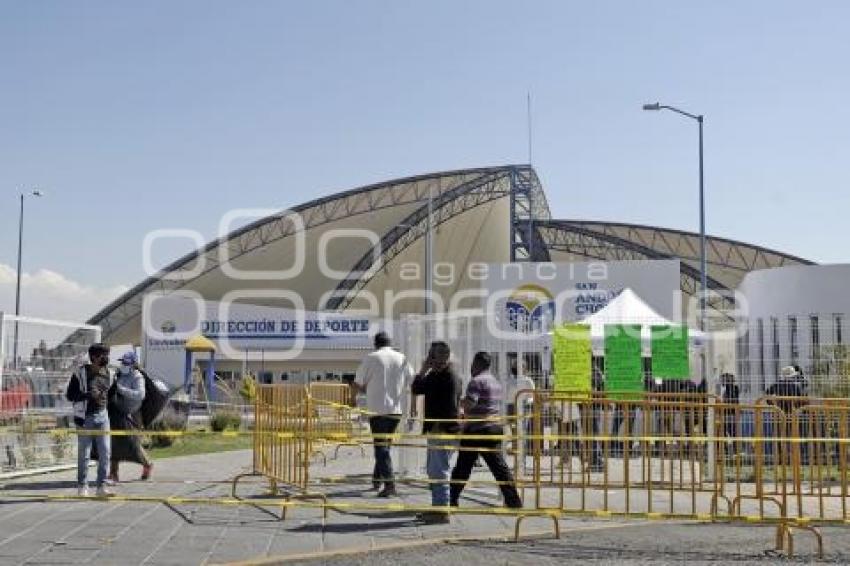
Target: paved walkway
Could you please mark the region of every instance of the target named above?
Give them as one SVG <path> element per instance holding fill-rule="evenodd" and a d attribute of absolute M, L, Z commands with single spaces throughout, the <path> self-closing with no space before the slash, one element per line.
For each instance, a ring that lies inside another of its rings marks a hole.
<path fill-rule="evenodd" d="M 279 520 L 280 508 L 235 503 L 230 497 L 230 478 L 251 470 L 251 451 L 243 451 L 176 458 L 156 462 L 154 482 L 128 481 L 117 486 L 120 497 L 109 501 L 75 499 L 74 470 L 0 482 L 0 564 L 194 565 L 236 562 L 273 563 L 292 560 L 338 564 L 391 564 L 400 561 L 413 565 L 521 563 L 540 561 L 544 556 L 606 562 L 629 560 L 636 562 L 773 561 L 779 556 L 764 552 L 772 547 L 772 527 L 726 526 L 686 522 L 561 518 L 562 540 L 551 540 L 552 521 L 547 518 L 526 518 L 522 533 L 538 535 L 523 544 L 471 543 L 422 547 L 430 541 L 512 538 L 516 519 L 508 515 L 455 515 L 450 525 L 425 525 L 416 521 L 412 512 L 401 507 L 429 505 L 430 495 L 422 486 L 401 484 L 399 499 L 382 500 L 369 490 L 371 459 L 353 448 L 343 448 L 338 459 L 315 458 L 310 477 L 326 480 L 316 488 L 329 496 L 334 504 L 348 504 L 352 508 L 330 511 L 326 521 L 319 507 L 291 507 L 284 522 Z M 828 560 L 843 563 L 850 561 L 850 541 L 842 527 L 826 537 Z M 495 486 L 481 485 L 465 490 L 461 508 L 500 504 Z M 247 478 L 238 493 L 250 503 L 258 503 L 268 484 L 259 478 Z M 812 556 L 811 541 L 802 534 L 796 548 L 809 560 Z M 136 478 L 141 468 L 126 463 L 121 475 Z M 616 508 L 623 493 L 609 492 L 609 505 Z M 354 557 L 349 552 L 380 549 L 396 549 Z M 689 508 L 690 497 L 676 497 L 676 507 Z M 140 498 L 183 498 L 170 504 Z M 601 505 L 590 491 L 590 508 Z M 489 475 L 483 468 L 475 472 L 486 479 Z M 658 499 L 656 509 L 663 509 L 664 500 Z"/>
<path fill-rule="evenodd" d="M 0 492 L 3 502 L 0 517 L 0 564 L 111 564 L 166 565 L 211 564 L 274 557 L 290 557 L 350 549 L 371 549 L 426 540 L 513 534 L 513 517 L 458 515 L 451 525 L 430 526 L 417 523 L 410 511 L 354 509 L 345 512 L 331 511 L 327 520 L 322 519 L 321 509 L 301 508 L 290 509 L 285 522 L 272 515 L 280 510 L 246 505 L 222 505 L 195 503 L 166 504 L 151 502 L 112 500 L 34 500 L 30 498 L 75 495 L 74 470 L 7 481 Z M 229 478 L 251 469 L 251 451 L 243 451 L 168 459 L 156 462 L 154 482 L 129 481 L 118 485 L 119 495 L 160 497 L 219 498 L 230 496 Z M 362 483 L 331 483 L 323 490 L 336 502 L 340 501 L 356 505 L 386 503 L 365 490 L 369 483 L 365 475 Z M 369 462 L 354 449 L 315 467 L 318 474 L 328 477 L 367 471 Z M 428 505 L 429 493 L 419 486 L 400 486 L 401 498 L 390 502 L 408 505 Z M 550 519 L 530 518 L 523 523 L 523 533 L 552 531 Z M 497 504 L 495 494 L 470 489 L 468 504 Z M 239 495 L 258 496 L 266 488 L 262 480 L 246 479 Z M 580 519 L 561 520 L 564 530 L 591 523 Z M 140 467 L 125 463 L 122 476 L 136 478 Z"/>

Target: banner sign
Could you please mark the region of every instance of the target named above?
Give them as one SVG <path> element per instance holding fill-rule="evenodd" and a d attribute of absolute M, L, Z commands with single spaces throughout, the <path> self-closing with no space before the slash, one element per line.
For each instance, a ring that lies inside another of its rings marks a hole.
<path fill-rule="evenodd" d="M 651 330 L 651 341 L 652 373 L 654 378 L 669 379 L 687 379 L 691 377 L 690 373 L 688 343 L 688 329 L 684 326 L 652 325 Z"/>
<path fill-rule="evenodd" d="M 591 340 L 590 327 L 586 325 L 566 324 L 555 328 L 553 336 L 555 391 L 564 393 L 577 394 L 584 397 L 588 397 L 591 391 Z"/>
<path fill-rule="evenodd" d="M 604 350 L 604 356 L 605 379 L 604 386 L 608 397 L 614 399 L 635 399 L 640 397 L 644 390 L 643 364 L 641 342 L 641 325 L 605 325 Z"/>

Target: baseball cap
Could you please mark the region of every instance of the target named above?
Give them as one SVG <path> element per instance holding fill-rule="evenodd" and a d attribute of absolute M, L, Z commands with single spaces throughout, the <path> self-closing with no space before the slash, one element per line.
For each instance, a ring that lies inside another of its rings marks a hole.
<path fill-rule="evenodd" d="M 137 360 L 135 352 L 127 352 L 122 355 L 120 359 L 123 365 L 134 365 Z"/>
<path fill-rule="evenodd" d="M 786 378 L 793 378 L 798 376 L 799 374 L 798 370 L 793 366 L 786 366 L 781 369 L 781 377 Z"/>

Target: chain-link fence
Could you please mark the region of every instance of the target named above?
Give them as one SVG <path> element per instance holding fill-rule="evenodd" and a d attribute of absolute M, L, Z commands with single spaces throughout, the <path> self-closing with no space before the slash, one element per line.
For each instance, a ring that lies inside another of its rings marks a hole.
<path fill-rule="evenodd" d="M 736 340 L 736 353 L 735 380 L 743 399 L 756 400 L 763 395 L 798 395 L 828 398 L 850 398 L 850 351 L 844 334 L 846 322 L 844 315 L 837 314 L 826 316 L 822 315 L 752 318 L 739 325 Z"/>
<path fill-rule="evenodd" d="M 67 429 L 72 408 L 65 397 L 66 384 L 75 367 L 86 361 L 88 346 L 100 340 L 101 328 L 96 326 L 0 314 L 0 443 L 3 451 L 0 458 L 2 472 L 16 472 L 71 463 L 76 458 L 76 440 L 74 436 L 55 429 Z"/>

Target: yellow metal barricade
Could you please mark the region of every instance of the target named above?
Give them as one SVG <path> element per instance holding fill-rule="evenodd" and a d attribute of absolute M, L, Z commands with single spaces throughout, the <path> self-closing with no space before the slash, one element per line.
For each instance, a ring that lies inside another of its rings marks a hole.
<path fill-rule="evenodd" d="M 762 519 L 782 518 L 788 514 L 788 494 L 792 494 L 793 462 L 786 436 L 790 429 L 783 411 L 771 406 L 709 403 L 706 396 L 672 394 L 641 400 L 573 397 L 542 391 L 533 393 L 533 411 L 525 423 L 518 424 L 519 444 L 530 444 L 531 467 L 525 466 L 515 458 L 516 475 L 527 496 L 526 503 L 538 508 L 557 508 L 567 512 L 656 516 L 660 514 L 687 517 L 742 517 Z"/>
<path fill-rule="evenodd" d="M 798 518 L 819 521 L 845 521 L 849 519 L 847 506 L 848 490 L 848 433 L 850 429 L 850 404 L 838 402 L 825 403 L 820 400 L 812 400 L 812 404 L 799 407 L 790 416 L 790 450 L 793 463 L 792 507 L 789 514 Z"/>
<path fill-rule="evenodd" d="M 314 439 L 334 445 L 334 458 L 338 458 L 339 448 L 346 446 L 359 447 L 361 454 L 365 456 L 366 452 L 362 445 L 357 439 L 357 426 L 359 422 L 352 408 L 353 398 L 350 386 L 342 383 L 311 383 L 309 389 L 315 418 L 314 431 Z"/>
<path fill-rule="evenodd" d="M 311 453 L 312 428 L 314 419 L 310 405 L 309 391 L 304 385 L 258 385 L 255 406 L 254 462 L 254 473 L 268 477 L 274 485 L 281 484 L 305 490 L 309 477 L 309 460 L 303 456 Z"/>

